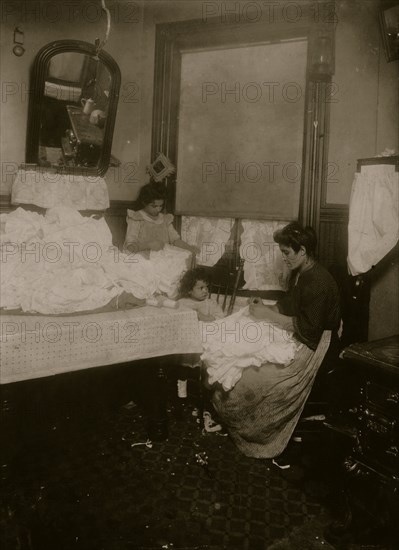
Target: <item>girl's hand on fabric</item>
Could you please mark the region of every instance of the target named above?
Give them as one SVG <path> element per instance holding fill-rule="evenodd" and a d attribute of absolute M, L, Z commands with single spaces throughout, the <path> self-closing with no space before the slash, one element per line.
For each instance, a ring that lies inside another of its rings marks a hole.
<path fill-rule="evenodd" d="M 147 242 L 150 250 L 157 251 L 161 250 L 164 248 L 164 244 L 161 240 L 157 240 L 155 239 Z"/>

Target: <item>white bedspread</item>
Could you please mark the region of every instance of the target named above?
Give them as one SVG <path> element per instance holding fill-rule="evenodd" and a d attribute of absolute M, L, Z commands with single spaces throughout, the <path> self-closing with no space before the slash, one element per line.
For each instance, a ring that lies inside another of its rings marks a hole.
<path fill-rule="evenodd" d="M 140 255 L 124 254 L 112 246 L 112 235 L 105 220 L 82 216 L 76 210 L 65 207 L 57 207 L 48 210 L 45 216 L 19 208 L 13 212 L 1 215 L 1 285 L 0 308 L 21 309 L 25 312 L 36 312 L 44 314 L 65 314 L 96 309 L 105 306 L 115 297 L 126 291 L 141 299 L 146 299 L 158 292 L 166 292 L 169 297 L 175 297 L 178 281 L 183 271 L 187 269 L 186 260 L 190 253 L 173 247 L 155 254 L 149 260 Z"/>
<path fill-rule="evenodd" d="M 4 384 L 69 372 L 94 367 L 172 354 L 201 353 L 202 349 L 198 322 L 196 312 L 189 310 L 175 310 L 146 306 L 125 311 L 67 316 L 11 315 L 3 314 L 0 323 L 1 357 L 0 383 Z"/>

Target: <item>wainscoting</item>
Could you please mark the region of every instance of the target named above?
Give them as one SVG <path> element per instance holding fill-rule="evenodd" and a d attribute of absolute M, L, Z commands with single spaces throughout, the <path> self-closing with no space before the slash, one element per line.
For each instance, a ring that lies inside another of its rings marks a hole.
<path fill-rule="evenodd" d="M 339 287 L 341 298 L 343 325 L 342 345 L 345 346 L 357 341 L 368 341 L 369 310 L 370 298 L 370 278 L 367 273 L 363 276 L 354 277 L 349 275 L 347 265 L 348 243 L 348 230 L 349 208 L 343 205 L 334 205 L 330 207 L 325 206 L 320 209 L 320 219 L 318 235 L 319 241 L 318 251 L 320 263 L 324 265 L 333 275 Z"/>
<path fill-rule="evenodd" d="M 135 203 L 131 201 L 114 201 L 110 200 L 110 207 L 104 214 L 105 219 L 111 231 L 113 239 L 113 244 L 118 247 L 122 248 L 125 238 L 127 226 L 126 219 L 127 209 L 135 209 L 136 207 Z"/>
<path fill-rule="evenodd" d="M 348 224 L 349 210 L 347 206 L 340 207 L 322 208 L 320 212 L 320 219 L 318 235 L 319 245 L 318 249 L 319 261 L 328 268 L 335 266 L 346 267 L 346 260 L 348 249 Z"/>

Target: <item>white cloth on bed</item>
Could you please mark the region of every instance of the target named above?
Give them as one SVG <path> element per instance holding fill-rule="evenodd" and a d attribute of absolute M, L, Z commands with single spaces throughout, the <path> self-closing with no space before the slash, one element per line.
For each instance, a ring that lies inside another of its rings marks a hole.
<path fill-rule="evenodd" d="M 151 251 L 150 254 L 149 259 L 159 277 L 158 288 L 159 291 L 166 294 L 170 299 L 176 299 L 178 294 L 178 286 L 183 272 L 185 272 L 190 266 L 192 255 L 190 251 L 181 248 L 166 244 L 162 250 L 158 251 Z"/>
<path fill-rule="evenodd" d="M 285 331 L 277 325 L 266 321 L 257 321 L 250 317 L 247 306 L 236 313 L 225 318 L 211 323 L 202 323 L 201 329 L 204 349 L 201 359 L 205 362 L 210 384 L 219 382 L 226 391 L 231 390 L 241 377 L 243 368 L 254 366 L 258 367 L 267 362 L 287 365 L 293 360 L 296 352 L 302 345 L 295 340 L 292 333 Z"/>
<path fill-rule="evenodd" d="M 0 383 L 4 384 L 54 375 L 88 368 L 127 362 L 152 357 L 175 354 L 201 353 L 201 344 L 197 317 L 194 311 L 151 307 L 147 306 L 130 309 L 107 312 L 62 316 L 30 315 L 3 313 L 1 318 L 0 329 L 1 350 Z"/>
<path fill-rule="evenodd" d="M 155 293 L 165 291 L 171 298 L 176 292 L 177 282 L 186 267 L 187 252 L 182 250 L 175 254 L 169 249 L 163 259 L 159 256 L 148 260 L 140 255 L 131 255 L 122 253 L 112 246 L 112 235 L 104 219 L 97 220 L 91 217 L 83 217 L 75 210 L 65 207 L 57 207 L 48 210 L 45 216 L 19 208 L 13 212 L 1 215 L 1 286 L 0 307 L 47 314 L 63 314 L 96 309 L 109 303 L 111 299 L 125 291 L 140 299 L 146 299 Z"/>

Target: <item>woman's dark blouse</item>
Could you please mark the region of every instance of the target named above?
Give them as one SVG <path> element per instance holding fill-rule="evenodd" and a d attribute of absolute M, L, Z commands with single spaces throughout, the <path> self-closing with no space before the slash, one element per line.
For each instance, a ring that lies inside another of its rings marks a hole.
<path fill-rule="evenodd" d="M 324 330 L 337 330 L 340 323 L 340 300 L 338 288 L 331 274 L 319 264 L 315 263 L 311 268 L 299 275 L 296 282 L 296 272 L 292 275 L 287 293 L 277 304 L 279 313 L 292 317 L 295 330 L 295 336 L 302 342 L 312 349 L 316 349 L 321 336 Z"/>

